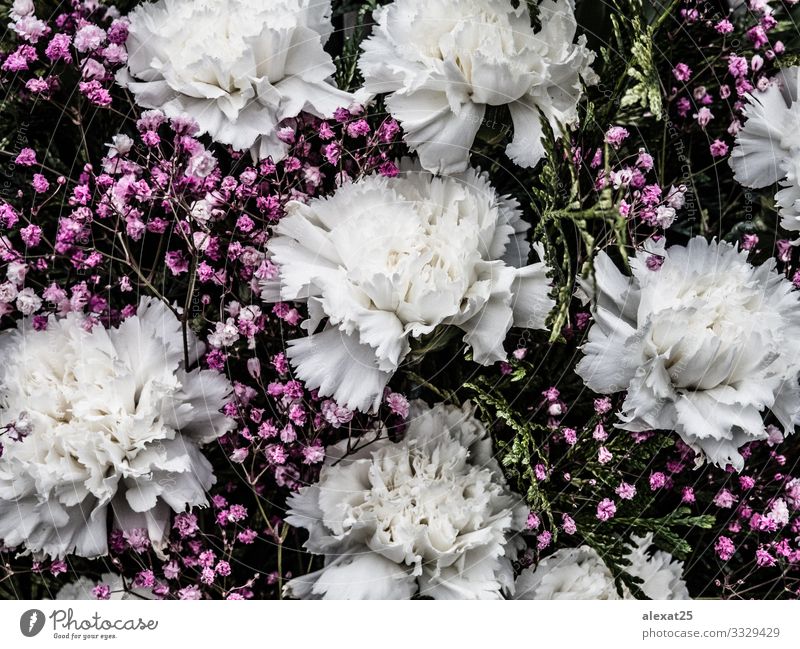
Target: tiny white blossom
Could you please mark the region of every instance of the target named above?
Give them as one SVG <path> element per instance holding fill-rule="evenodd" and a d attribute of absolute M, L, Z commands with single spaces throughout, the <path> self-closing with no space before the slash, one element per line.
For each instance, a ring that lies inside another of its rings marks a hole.
<path fill-rule="evenodd" d="M 777 498 L 772 504 L 769 512 L 766 517 L 776 523 L 780 527 L 787 525 L 790 519 L 789 509 L 785 500 L 781 498 Z"/>
<path fill-rule="evenodd" d="M 14 0 L 10 13 L 12 18 L 16 19 L 35 14 L 35 8 L 33 0 Z"/>
<path fill-rule="evenodd" d="M 5 303 L 9 303 L 13 302 L 16 298 L 19 292 L 16 285 L 9 281 L 5 281 L 7 282 L 0 283 L 0 302 Z"/>
<path fill-rule="evenodd" d="M 42 304 L 42 301 L 40 297 L 36 295 L 33 288 L 28 287 L 21 290 L 16 297 L 16 303 L 17 307 L 22 314 L 26 316 L 29 316 L 38 311 Z"/>
<path fill-rule="evenodd" d="M 240 335 L 237 327 L 233 318 L 229 318 L 224 322 L 217 322 L 215 325 L 215 330 L 208 335 L 208 343 L 215 348 L 221 348 L 231 346 L 239 339 Z"/>
<path fill-rule="evenodd" d="M 15 260 L 8 263 L 6 269 L 6 275 L 9 281 L 18 287 L 23 285 L 28 269 L 27 263 Z"/>

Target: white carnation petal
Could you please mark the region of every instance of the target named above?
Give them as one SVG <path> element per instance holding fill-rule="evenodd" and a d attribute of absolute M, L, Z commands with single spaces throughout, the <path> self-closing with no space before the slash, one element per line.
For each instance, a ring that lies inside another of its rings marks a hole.
<path fill-rule="evenodd" d="M 541 117 L 535 104 L 522 98 L 510 105 L 510 111 L 514 126 L 514 133 L 513 138 L 506 149 L 506 154 L 518 165 L 524 167 L 535 167 L 545 155 L 545 149 L 542 141 L 544 134 L 541 122 Z"/>
<path fill-rule="evenodd" d="M 783 161 L 791 157 L 791 153 L 783 144 L 784 134 L 795 125 L 779 86 L 773 85 L 762 92 L 748 96 L 748 102 L 744 108 L 745 124 L 736 137 L 736 143 L 731 153 L 730 162 L 736 180 L 745 186 L 758 189 L 774 184 L 784 175 L 781 169 Z"/>
<path fill-rule="evenodd" d="M 355 336 L 333 327 L 307 337 L 289 341 L 287 355 L 295 368 L 297 376 L 311 389 L 319 389 L 321 394 L 332 396 L 337 403 L 352 409 L 367 410 L 379 406 L 383 391 L 392 374 L 380 370 L 373 349 L 367 345 L 361 344 Z"/>
<path fill-rule="evenodd" d="M 576 23 L 572 4 L 547 0 L 538 5 L 538 30 L 534 30 L 527 4 L 465 0 L 427 3 L 422 0 L 396 0 L 373 13 L 375 24 L 372 35 L 363 43 L 359 66 L 365 80 L 364 97 L 390 92 L 385 104 L 406 130 L 406 143 L 418 151 L 425 169 L 449 174 L 466 168 L 470 149 L 486 106 L 510 106 L 514 127 L 514 139 L 507 152 L 519 165 L 534 166 L 544 155 L 539 110 L 545 115 L 559 138 L 561 125 L 573 122 L 577 116 L 577 105 L 582 95 L 582 80 L 590 84 L 598 79 L 590 67 L 595 55 L 587 49 L 584 35 L 574 42 Z"/>
<path fill-rule="evenodd" d="M 623 278 L 605 255 L 599 257 L 595 283 L 587 287 L 592 296 L 595 321 L 589 332 L 584 357 L 575 369 L 591 389 L 607 393 L 628 390 L 618 426 L 631 431 L 654 429 L 674 430 L 708 461 L 741 469 L 744 461 L 738 449 L 748 442 L 767 438 L 762 416 L 770 408 L 785 426 L 800 417 L 800 392 L 798 388 L 800 316 L 798 312 L 798 295 L 791 290 L 790 282 L 775 271 L 774 261 L 757 268 L 747 262 L 746 253 L 729 244 L 695 237 L 687 245 L 665 248 L 662 241 L 648 242 L 631 262 L 633 277 Z M 662 258 L 660 267 L 649 268 L 647 260 L 652 253 Z M 783 399 L 783 385 L 789 390 Z"/>
<path fill-rule="evenodd" d="M 410 599 L 416 588 L 414 578 L 405 570 L 396 564 L 374 554 L 366 554 L 361 556 L 345 555 L 319 571 L 292 580 L 286 584 L 286 594 L 295 598 L 342 600 L 354 599 L 365 600 L 395 600 Z"/>
<path fill-rule="evenodd" d="M 411 149 L 418 153 L 422 165 L 426 170 L 435 171 L 441 174 L 450 174 L 462 172 L 468 167 L 470 151 L 484 115 L 485 109 L 483 105 L 469 103 L 461 105 L 458 113 L 453 112 L 446 94 L 438 91 L 423 89 L 406 94 L 396 93 L 387 98 L 386 102 L 392 114 L 400 123 L 405 133 L 405 140 Z"/>
<path fill-rule="evenodd" d="M 323 333 L 309 339 L 290 342 L 289 354 L 300 378 L 323 396 L 335 396 L 338 402 L 362 409 L 376 405 L 386 384 L 412 349 L 412 340 L 434 333 L 445 324 L 463 328 L 477 362 L 488 363 L 506 357 L 502 347 L 511 324 L 542 329 L 554 302 L 548 296 L 547 268 L 543 262 L 519 267 L 530 246 L 523 238 L 530 226 L 521 219 L 517 202 L 497 194 L 485 173 L 472 169 L 456 176 L 436 177 L 409 160 L 401 160 L 396 179 L 373 175 L 342 186 L 331 197 L 311 199 L 307 204 L 291 203 L 267 248 L 273 262 L 278 264 L 282 299 L 306 301 L 309 318 L 301 326 L 312 335 L 323 325 Z M 275 299 L 276 290 L 272 280 L 261 280 L 264 298 Z M 358 371 L 365 371 L 363 383 L 355 379 Z M 535 244 L 538 255 L 543 256 L 542 244 Z M 320 341 L 319 351 L 312 341 Z"/>
<path fill-rule="evenodd" d="M 545 329 L 546 320 L 556 303 L 549 295 L 551 288 L 550 281 L 547 276 L 548 268 L 544 263 L 536 263 L 519 269 L 511 288 L 514 297 L 513 302 L 513 308 L 514 326 L 532 329 Z"/>

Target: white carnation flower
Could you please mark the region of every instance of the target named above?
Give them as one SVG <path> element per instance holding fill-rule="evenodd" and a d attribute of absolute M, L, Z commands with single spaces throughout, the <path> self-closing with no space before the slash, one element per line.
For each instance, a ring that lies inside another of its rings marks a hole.
<path fill-rule="evenodd" d="M 735 145 L 731 152 L 730 163 L 736 180 L 745 187 L 759 189 L 779 183 L 781 188 L 775 195 L 776 203 L 782 218 L 781 226 L 790 231 L 800 231 L 800 104 L 798 100 L 798 84 L 800 80 L 800 67 L 792 67 L 782 71 L 774 81 L 763 91 L 755 91 L 747 96 L 747 102 L 743 111 L 745 118 L 744 127 L 737 133 Z"/>
<path fill-rule="evenodd" d="M 162 302 L 144 298 L 136 314 L 110 330 L 96 325 L 89 332 L 79 314 L 71 313 L 62 319 L 50 318 L 46 330 L 34 330 L 26 319 L 0 337 L 0 430 L 19 431 L 19 422 L 25 422 L 25 434 L 3 439 L 4 453 L 0 461 L 0 541 L 57 558 L 70 553 L 90 557 L 106 554 L 109 524 L 123 530 L 146 529 L 156 550 L 163 548 L 170 527 L 170 512 L 206 504 L 206 492 L 215 481 L 211 466 L 199 448 L 231 429 L 234 422 L 219 412 L 232 390 L 228 380 L 216 371 L 186 368 L 184 361 L 184 342 L 180 323 Z M 189 362 L 194 365 L 204 348 L 190 332 L 188 340 Z"/>
<path fill-rule="evenodd" d="M 384 387 L 410 351 L 410 340 L 432 332 L 441 325 L 454 325 L 465 332 L 464 340 L 472 349 L 475 362 L 487 365 L 507 357 L 502 345 L 511 325 L 542 329 L 554 302 L 548 297 L 549 285 L 544 262 L 527 265 L 530 248 L 524 237 L 530 225 L 522 220 L 516 201 L 498 195 L 485 174 L 471 168 L 461 175 L 439 178 L 403 163 L 399 178 L 372 176 L 340 187 L 332 197 L 311 199 L 308 204 L 291 202 L 268 247 L 281 272 L 279 283 L 263 281 L 263 300 L 307 300 L 310 318 L 302 325 L 311 335 L 289 342 L 288 355 L 305 385 L 349 408 L 365 410 L 380 403 Z M 322 320 L 327 320 L 321 332 L 315 333 Z M 537 255 L 543 256 L 543 247 L 536 246 Z"/>
<path fill-rule="evenodd" d="M 323 47 L 332 30 L 328 0 L 159 0 L 138 6 L 130 15 L 127 67 L 118 72 L 118 82 L 131 90 L 139 106 L 162 109 L 170 118 L 187 113 L 215 140 L 239 150 L 250 149 L 256 157 L 272 156 L 276 161 L 284 157 L 288 147 L 277 138 L 277 126 L 281 121 L 306 111 L 319 117 L 330 116 L 337 107 L 351 105 L 352 97 L 334 87 L 329 80 L 336 68 Z"/>
<path fill-rule="evenodd" d="M 109 587 L 110 593 L 109 600 L 130 600 L 153 599 L 153 592 L 148 589 L 134 589 L 126 590 L 123 579 L 120 575 L 108 572 L 102 575 L 97 582 L 83 575 L 73 582 L 65 584 L 56 594 L 55 600 L 97 600 L 92 591 L 95 587 L 103 585 Z"/>
<path fill-rule="evenodd" d="M 749 442 L 768 438 L 761 413 L 769 409 L 789 435 L 800 420 L 800 390 L 797 377 L 800 370 L 800 308 L 791 283 L 775 271 L 774 259 L 756 268 L 747 262 L 747 253 L 725 242 L 708 242 L 697 236 L 686 246 L 663 247 L 665 241 L 647 243 L 631 262 L 632 277 L 623 276 L 604 252 L 595 259 L 594 282 L 584 282 L 584 289 L 594 297 L 594 321 L 583 349 L 586 354 L 575 369 L 590 389 L 603 394 L 627 391 L 618 426 L 631 431 L 675 430 L 691 448 L 721 467 L 730 464 L 741 471 L 743 459 L 737 449 Z M 646 263 L 651 259 L 663 258 L 663 266 Z"/>
<path fill-rule="evenodd" d="M 318 482 L 292 495 L 287 502 L 289 523 L 309 530 L 308 551 L 326 556 L 324 569 L 289 581 L 286 594 L 302 599 L 406 599 L 416 594 L 437 599 L 496 599 L 513 591 L 513 561 L 523 544 L 517 533 L 524 528 L 528 510 L 520 496 L 510 491 L 492 452 L 491 440 L 485 427 L 475 418 L 470 404 L 460 408 L 440 403 L 432 408 L 415 401 L 405 439 L 394 444 L 385 437 L 346 456 L 347 440 L 325 450 L 327 457 Z"/>
<path fill-rule="evenodd" d="M 542 115 L 558 136 L 563 126 L 577 121 L 577 106 L 582 94 L 582 82 L 595 83 L 597 78 L 590 66 L 596 55 L 586 48 L 586 37 L 582 35 L 574 45 L 576 29 L 573 0 L 543 0 L 539 5 L 540 29 L 534 33 L 527 3 L 508 0 L 396 0 L 372 13 L 377 24 L 372 36 L 363 43 L 359 66 L 365 80 L 365 94 L 391 93 L 385 101 L 390 112 L 402 124 L 407 144 L 418 153 L 425 169 L 446 173 L 461 172 L 468 166 L 469 150 L 482 123 L 488 106 L 508 105 L 514 126 L 514 136 L 506 151 L 520 166 L 533 167 L 544 156 Z"/>
<path fill-rule="evenodd" d="M 578 548 L 562 548 L 540 561 L 535 568 L 525 568 L 517 579 L 515 586 L 515 599 L 558 600 L 613 600 L 620 599 L 611 572 L 596 551 L 588 546 L 582 546 Z"/>
<path fill-rule="evenodd" d="M 623 597 L 619 595 L 611 572 L 596 551 L 587 545 L 576 548 L 565 548 L 558 550 L 539 562 L 536 567 L 523 570 L 516 581 L 516 598 L 540 600 L 603 600 L 636 599 L 627 587 L 623 585 Z M 650 600 L 682 600 L 691 599 L 682 576 L 683 564 L 664 551 L 657 550 L 651 554 L 647 551 L 653 542 L 653 534 L 649 533 L 644 537 L 632 537 L 632 543 L 625 557 L 632 563 L 624 569 L 630 574 L 643 580 L 638 586 Z"/>

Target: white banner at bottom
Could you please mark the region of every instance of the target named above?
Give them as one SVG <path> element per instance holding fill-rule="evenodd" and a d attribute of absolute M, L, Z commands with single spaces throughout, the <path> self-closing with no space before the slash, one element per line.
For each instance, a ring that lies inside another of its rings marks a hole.
<path fill-rule="evenodd" d="M 139 649 L 196 644 L 199 648 L 246 646 L 308 649 L 345 646 L 351 649 L 428 649 L 432 647 L 489 648 L 517 645 L 536 647 L 661 647 L 736 648 L 771 649 L 800 647 L 800 603 L 793 601 L 694 601 L 670 602 L 638 601 L 602 602 L 568 601 L 452 602 L 261 602 L 29 601 L 0 602 L 0 636 L 3 648 L 97 646 Z"/>

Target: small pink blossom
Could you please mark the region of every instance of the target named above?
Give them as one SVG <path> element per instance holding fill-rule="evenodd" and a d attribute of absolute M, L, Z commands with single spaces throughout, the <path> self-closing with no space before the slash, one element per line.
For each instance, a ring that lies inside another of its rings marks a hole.
<path fill-rule="evenodd" d="M 720 536 L 717 540 L 714 547 L 715 551 L 720 559 L 727 562 L 735 553 L 735 546 L 731 539 L 725 536 Z"/>
<path fill-rule="evenodd" d="M 673 70 L 673 74 L 676 79 L 684 82 L 689 80 L 692 76 L 692 72 L 690 68 L 684 63 L 678 63 Z"/>
<path fill-rule="evenodd" d="M 596 518 L 601 521 L 607 521 L 614 517 L 616 513 L 616 505 L 612 500 L 605 498 L 597 505 Z"/>
<path fill-rule="evenodd" d="M 626 500 L 630 500 L 634 498 L 636 494 L 636 487 L 624 481 L 616 488 L 615 492 L 621 499 Z"/>
<path fill-rule="evenodd" d="M 30 148 L 23 148 L 20 152 L 15 159 L 15 163 L 18 165 L 27 167 L 35 165 L 37 162 L 36 158 L 36 154 L 34 150 Z"/>

